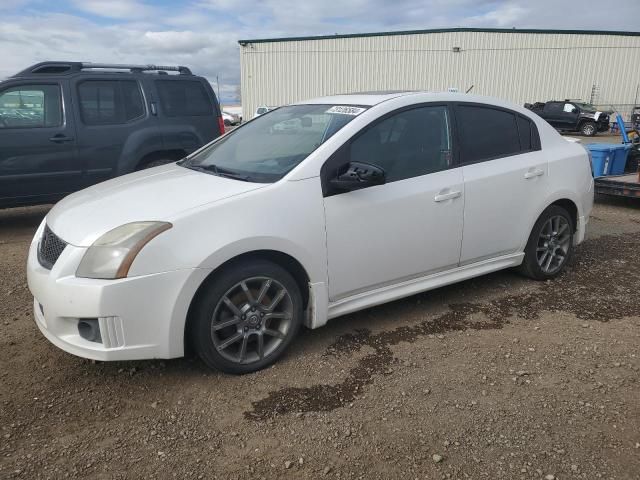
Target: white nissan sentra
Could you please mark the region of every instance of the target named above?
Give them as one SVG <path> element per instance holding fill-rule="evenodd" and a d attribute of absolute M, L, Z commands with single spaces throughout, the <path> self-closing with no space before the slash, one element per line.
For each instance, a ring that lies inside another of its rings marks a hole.
<path fill-rule="evenodd" d="M 593 200 L 593 181 L 589 155 L 581 145 L 567 141 L 539 117 L 525 109 L 496 99 L 455 93 L 381 92 L 321 98 L 279 108 L 243 125 L 177 163 L 116 178 L 74 194 L 57 204 L 38 228 L 29 252 L 28 276 L 37 326 L 52 343 L 71 354 L 98 360 L 124 360 L 180 357 L 191 346 L 207 365 L 227 372 L 242 373 L 259 370 L 277 360 L 291 343 L 302 324 L 314 329 L 341 315 L 501 269 L 516 267 L 533 279 L 551 279 L 560 273 L 584 235 Z"/>

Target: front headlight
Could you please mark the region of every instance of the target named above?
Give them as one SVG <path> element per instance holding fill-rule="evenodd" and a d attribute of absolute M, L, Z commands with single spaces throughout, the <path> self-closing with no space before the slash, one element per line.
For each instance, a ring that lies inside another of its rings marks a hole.
<path fill-rule="evenodd" d="M 118 227 L 106 233 L 96 240 L 84 255 L 76 272 L 77 277 L 100 279 L 112 279 L 125 278 L 134 259 L 144 246 L 156 236 L 172 227 L 172 223 L 162 222 L 132 222 Z"/>

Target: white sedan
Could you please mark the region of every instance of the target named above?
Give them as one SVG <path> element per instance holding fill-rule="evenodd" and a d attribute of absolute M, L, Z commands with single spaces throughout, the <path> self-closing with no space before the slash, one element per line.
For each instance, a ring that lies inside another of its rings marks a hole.
<path fill-rule="evenodd" d="M 396 92 L 325 97 L 279 108 L 247 123 L 177 163 L 116 178 L 69 196 L 52 209 L 36 232 L 29 254 L 28 276 L 37 326 L 53 344 L 72 354 L 101 361 L 181 357 L 190 346 L 207 365 L 227 372 L 244 373 L 264 368 L 283 354 L 302 325 L 314 329 L 341 315 L 501 269 L 516 267 L 533 279 L 551 279 L 562 271 L 574 249 L 583 239 L 593 200 L 593 181 L 589 155 L 581 145 L 564 140 L 548 123 L 526 109 L 496 99 L 455 93 Z"/>

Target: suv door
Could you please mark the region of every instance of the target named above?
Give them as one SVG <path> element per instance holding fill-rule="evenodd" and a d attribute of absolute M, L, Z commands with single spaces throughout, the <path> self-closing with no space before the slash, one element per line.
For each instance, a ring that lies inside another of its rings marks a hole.
<path fill-rule="evenodd" d="M 460 264 L 462 265 L 522 251 L 542 202 L 547 197 L 548 183 L 548 162 L 540 148 L 540 143 L 535 123 L 525 116 L 508 110 L 481 104 L 457 104 L 454 109 L 458 136 L 460 140 L 465 190 L 464 228 Z"/>
<path fill-rule="evenodd" d="M 462 169 L 455 164 L 452 147 L 449 112 L 447 106 L 430 104 L 399 111 L 382 118 L 356 135 L 325 163 L 322 170 L 328 257 L 329 295 L 332 301 L 361 292 L 455 267 L 459 261 L 464 200 Z M 337 175 L 351 161 L 369 163 L 385 169 L 387 183 L 354 191 L 344 192 L 332 190 L 329 180 Z"/>
<path fill-rule="evenodd" d="M 145 123 L 148 118 L 146 107 L 140 84 L 136 78 L 116 78 L 112 75 L 87 76 L 79 75 L 72 82 L 72 88 L 77 100 L 74 106 L 78 120 L 78 154 L 86 171 L 85 186 L 91 185 L 115 176 L 132 171 L 136 164 L 147 152 L 162 149 L 161 136 L 153 131 L 153 126 Z M 129 138 L 135 139 L 128 145 Z"/>
<path fill-rule="evenodd" d="M 77 190 L 81 180 L 82 170 L 77 163 L 74 121 L 67 104 L 63 103 L 69 96 L 67 81 L 11 81 L 0 87 L 0 204 L 5 206 L 53 201 L 67 193 Z"/>
<path fill-rule="evenodd" d="M 563 128 L 569 130 L 577 130 L 578 126 L 578 118 L 580 113 L 580 109 L 573 103 L 567 102 L 563 103 L 562 122 Z"/>
<path fill-rule="evenodd" d="M 556 102 L 547 102 L 543 108 L 544 118 L 546 121 L 554 127 L 559 129 L 566 128 L 566 123 L 564 120 L 564 116 L 563 107 L 564 103 Z"/>

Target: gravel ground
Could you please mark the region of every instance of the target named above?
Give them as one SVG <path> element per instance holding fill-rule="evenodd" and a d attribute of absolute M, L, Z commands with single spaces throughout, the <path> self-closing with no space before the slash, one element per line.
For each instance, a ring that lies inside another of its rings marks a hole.
<path fill-rule="evenodd" d="M 640 479 L 640 387 L 638 382 L 640 331 L 640 203 L 601 199 L 594 210 L 587 241 L 578 250 L 568 271 L 554 282 L 535 283 L 510 272 L 497 273 L 333 320 L 323 329 L 303 332 L 286 358 L 268 370 L 239 378 L 209 371 L 197 360 L 96 363 L 73 357 L 48 344 L 34 326 L 24 270 L 28 242 L 47 208 L 0 210 L 0 478 L 182 478 L 245 478 L 562 479 Z"/>

